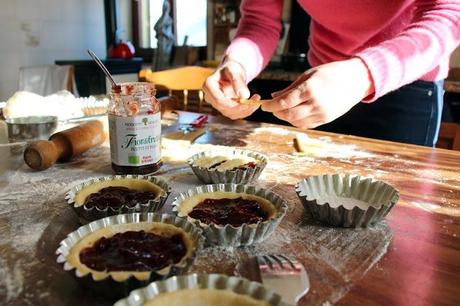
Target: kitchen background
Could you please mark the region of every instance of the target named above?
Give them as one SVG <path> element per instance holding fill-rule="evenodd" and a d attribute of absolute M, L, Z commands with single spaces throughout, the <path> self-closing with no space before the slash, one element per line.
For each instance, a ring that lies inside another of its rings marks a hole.
<path fill-rule="evenodd" d="M 107 38 L 106 18 L 107 14 L 104 5 L 108 3 L 115 3 L 119 9 L 116 13 L 120 37 L 126 41 L 134 41 L 137 48 L 136 56 L 141 56 L 148 60 L 142 65 L 150 67 L 152 53 L 150 47 L 155 47 L 154 34 L 147 35 L 144 28 L 152 28 L 152 24 L 145 21 L 145 17 L 151 21 L 161 15 L 162 0 L 142 0 L 138 1 L 122 0 L 113 1 L 95 0 L 0 0 L 0 101 L 5 101 L 18 90 L 20 68 L 41 65 L 50 65 L 60 60 L 87 60 L 86 48 L 92 49 L 102 58 L 107 57 L 107 47 L 110 42 Z M 206 14 L 201 9 L 199 13 L 190 14 L 190 1 L 173 0 L 175 9 L 176 46 L 182 46 L 185 36 L 189 36 L 188 44 L 197 47 L 200 59 L 218 60 L 237 22 L 238 15 L 237 8 L 240 1 L 193 0 L 194 8 L 207 8 L 207 22 L 194 28 L 191 24 L 199 18 L 206 18 Z M 140 14 L 137 35 L 133 29 L 133 5 L 141 6 L 150 5 L 150 15 Z M 460 68 L 460 48 L 458 48 L 451 57 L 451 68 Z M 291 3 L 287 1 L 283 18 L 287 25 L 291 22 Z M 216 19 L 222 8 L 235 8 L 235 11 L 226 12 L 224 21 Z M 447 97 L 452 100 L 460 100 L 457 93 Z M 291 38 L 291 49 L 295 42 Z M 193 28 L 193 33 L 186 32 Z"/>

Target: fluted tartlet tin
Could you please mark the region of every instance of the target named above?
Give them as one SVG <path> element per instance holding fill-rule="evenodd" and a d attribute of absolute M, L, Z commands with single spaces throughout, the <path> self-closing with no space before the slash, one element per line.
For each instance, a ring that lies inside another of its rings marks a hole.
<path fill-rule="evenodd" d="M 131 213 L 139 213 L 156 212 L 162 208 L 171 191 L 171 189 L 167 182 L 155 176 L 133 175 L 114 175 L 90 179 L 74 187 L 66 194 L 65 198 L 70 206 L 77 215 L 81 223 L 84 224 L 99 219 L 115 215 Z M 117 209 L 111 207 L 107 207 L 103 209 L 96 207 L 87 207 L 84 205 L 77 206 L 75 200 L 76 195 L 85 188 L 97 183 L 121 180 L 125 179 L 140 180 L 144 180 L 154 184 L 164 191 L 154 199 L 150 200 L 146 203 L 138 203 L 135 206 L 131 207 L 124 205 Z"/>
<path fill-rule="evenodd" d="M 234 293 L 250 297 L 258 301 L 266 303 L 271 306 L 291 306 L 281 301 L 283 299 L 276 293 L 268 289 L 259 283 L 250 281 L 243 278 L 218 274 L 192 274 L 190 275 L 172 277 L 166 280 L 154 282 L 143 288 L 132 291 L 127 298 L 120 300 L 113 305 L 116 306 L 140 306 L 152 300 L 159 295 L 165 293 L 173 293 L 181 290 L 194 289 L 206 289 L 227 290 Z"/>
<path fill-rule="evenodd" d="M 203 234 L 206 238 L 206 245 L 237 246 L 242 246 L 249 245 L 261 242 L 271 235 L 287 212 L 288 206 L 285 200 L 280 196 L 268 190 L 249 185 L 233 184 L 216 184 L 212 185 L 205 185 L 194 188 L 180 194 L 172 203 L 174 212 L 181 217 L 186 217 L 189 221 L 194 223 L 203 229 Z M 274 205 L 275 213 L 273 217 L 264 221 L 252 224 L 245 223 L 240 226 L 236 227 L 229 224 L 226 225 L 208 224 L 203 223 L 186 215 L 181 212 L 181 207 L 185 200 L 196 195 L 206 193 L 213 193 L 216 192 L 229 192 L 241 194 L 247 194 L 260 197 L 268 201 Z"/>
<path fill-rule="evenodd" d="M 172 276 L 186 273 L 194 261 L 198 250 L 202 248 L 204 240 L 201 229 L 185 219 L 169 214 L 147 213 L 133 213 L 107 217 L 82 226 L 75 231 L 69 234 L 65 239 L 61 241 L 59 247 L 56 252 L 57 256 L 57 262 L 63 265 L 64 270 L 76 276 L 80 283 L 86 287 L 112 298 L 117 299 L 127 295 L 131 290 L 145 286 L 152 281 L 164 279 Z M 181 229 L 187 233 L 193 242 L 194 248 L 190 250 L 190 254 L 182 259 L 179 263 L 173 264 L 160 270 L 147 272 L 137 273 L 129 272 L 126 276 L 120 277 L 115 277 L 109 273 L 103 278 L 97 277 L 96 280 L 94 272 L 83 273 L 68 261 L 68 257 L 73 247 L 83 238 L 101 229 L 117 225 L 134 224 L 142 222 L 157 223 L 172 225 Z"/>
<path fill-rule="evenodd" d="M 342 227 L 366 227 L 374 224 L 382 220 L 399 200 L 399 192 L 393 187 L 385 182 L 354 175 L 326 174 L 328 175 L 312 176 L 302 180 L 296 186 L 296 192 L 307 211 L 309 211 L 314 219 L 333 226 Z"/>
<path fill-rule="evenodd" d="M 203 183 L 208 184 L 214 183 L 215 184 L 223 183 L 246 184 L 254 181 L 258 179 L 268 162 L 268 158 L 264 155 L 254 151 L 236 149 L 228 147 L 230 148 L 220 148 L 198 153 L 190 157 L 187 162 L 195 174 Z M 256 162 L 256 166 L 243 169 L 220 171 L 216 169 L 209 169 L 202 167 L 196 166 L 195 162 L 204 157 L 211 156 L 220 156 L 220 155 L 232 157 L 236 157 L 240 156 L 253 158 Z"/>

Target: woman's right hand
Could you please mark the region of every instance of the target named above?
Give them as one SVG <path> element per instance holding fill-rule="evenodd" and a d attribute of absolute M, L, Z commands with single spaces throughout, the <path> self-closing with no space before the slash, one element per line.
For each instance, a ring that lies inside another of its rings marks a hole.
<path fill-rule="evenodd" d="M 251 115 L 259 106 L 248 105 L 242 104 L 237 101 L 242 98 L 247 100 L 250 96 L 250 92 L 246 84 L 246 73 L 242 65 L 239 63 L 228 58 L 205 82 L 203 86 L 203 90 L 205 94 L 205 100 L 224 115 L 232 119 L 240 119 Z M 259 100 L 261 96 L 255 95 L 250 99 Z"/>

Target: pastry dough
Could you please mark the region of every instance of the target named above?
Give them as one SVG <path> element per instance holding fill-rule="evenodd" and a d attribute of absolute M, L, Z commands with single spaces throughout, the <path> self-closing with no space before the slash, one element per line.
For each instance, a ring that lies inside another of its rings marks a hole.
<path fill-rule="evenodd" d="M 126 271 L 104 272 L 94 270 L 80 262 L 80 251 L 86 248 L 93 246 L 96 241 L 103 237 L 109 238 L 118 233 L 130 231 L 141 231 L 150 232 L 159 235 L 169 237 L 177 234 L 181 234 L 185 245 L 187 249 L 186 255 L 182 258 L 181 262 L 185 261 L 185 259 L 191 256 L 194 248 L 194 243 L 190 235 L 180 228 L 173 225 L 156 222 L 139 222 L 141 223 L 120 224 L 102 228 L 89 234 L 76 243 L 70 250 L 67 256 L 67 261 L 71 266 L 75 267 L 79 274 L 84 276 L 91 273 L 94 280 L 102 280 L 110 276 L 115 280 L 121 282 L 126 280 L 131 276 L 135 277 L 139 280 L 149 280 L 151 272 Z M 166 274 L 167 269 L 170 269 L 170 265 L 157 272 L 162 274 Z"/>
<path fill-rule="evenodd" d="M 242 98 L 237 101 L 241 104 L 248 105 L 259 106 L 263 104 L 267 100 L 263 100 L 247 99 Z"/>
<path fill-rule="evenodd" d="M 267 302 L 258 300 L 246 295 L 238 294 L 229 290 L 207 289 L 186 289 L 178 291 L 165 293 L 161 293 L 153 299 L 143 304 L 143 306 L 217 306 L 270 306 Z"/>
<path fill-rule="evenodd" d="M 75 207 L 78 207 L 84 205 L 86 198 L 90 195 L 99 191 L 104 188 L 109 187 L 125 187 L 136 190 L 143 191 L 150 191 L 155 193 L 157 198 L 164 194 L 166 192 L 157 185 L 147 180 L 139 179 L 131 179 L 127 178 L 125 179 L 105 180 L 94 183 L 85 187 L 81 190 L 76 193 L 75 198 Z"/>
<path fill-rule="evenodd" d="M 242 156 L 228 156 L 221 155 L 217 156 L 205 156 L 194 161 L 193 165 L 199 167 L 203 168 L 207 168 L 211 167 L 216 164 L 222 163 L 213 168 L 209 170 L 225 171 L 231 170 L 239 167 L 247 165 L 249 163 L 257 163 L 257 160 L 248 156 L 240 155 Z"/>
<path fill-rule="evenodd" d="M 302 133 L 297 133 L 294 139 L 294 146 L 297 152 L 302 153 L 319 153 L 324 146 L 324 142 L 316 139 L 313 139 Z"/>

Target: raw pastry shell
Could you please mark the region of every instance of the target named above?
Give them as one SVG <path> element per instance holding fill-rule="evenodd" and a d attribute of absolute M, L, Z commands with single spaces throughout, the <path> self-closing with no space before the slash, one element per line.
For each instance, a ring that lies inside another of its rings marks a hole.
<path fill-rule="evenodd" d="M 256 300 L 260 305 L 275 306 L 290 306 L 284 303 L 279 295 L 272 291 L 265 288 L 262 284 L 238 277 L 228 276 L 220 274 L 192 274 L 190 275 L 173 277 L 163 281 L 154 282 L 143 288 L 132 291 L 127 298 L 117 301 L 114 306 L 135 306 L 144 305 L 159 295 L 178 292 L 182 290 L 193 290 L 192 294 L 197 297 L 195 299 L 200 302 L 202 306 L 207 306 L 212 305 L 206 303 L 207 297 L 204 289 L 218 290 L 222 292 L 221 297 L 225 299 L 225 292 L 235 293 L 247 298 L 247 300 Z M 222 305 L 227 305 L 222 299 Z M 240 306 L 238 305 L 232 303 L 232 306 Z"/>
<path fill-rule="evenodd" d="M 215 184 L 222 183 L 245 184 L 253 182 L 257 180 L 261 174 L 268 162 L 268 158 L 264 155 L 253 151 L 236 149 L 228 147 L 230 148 L 221 148 L 198 153 L 190 157 L 187 162 L 195 174 L 203 183 L 208 184 L 214 183 Z M 220 171 L 216 169 L 209 169 L 202 167 L 195 166 L 196 161 L 206 156 L 218 156 L 220 155 L 232 157 L 245 156 L 255 159 L 258 162 L 254 168 L 249 167 L 244 170 L 240 169 L 234 170 Z"/>

